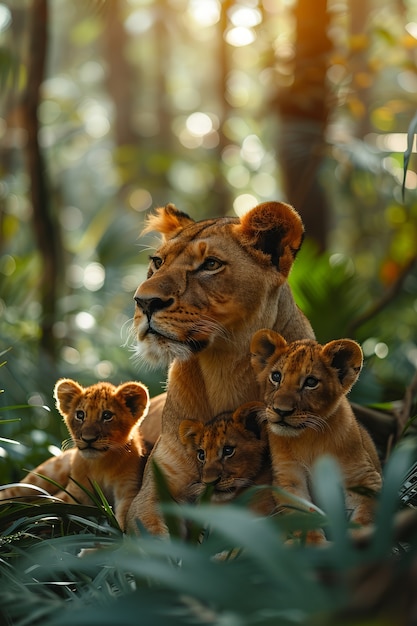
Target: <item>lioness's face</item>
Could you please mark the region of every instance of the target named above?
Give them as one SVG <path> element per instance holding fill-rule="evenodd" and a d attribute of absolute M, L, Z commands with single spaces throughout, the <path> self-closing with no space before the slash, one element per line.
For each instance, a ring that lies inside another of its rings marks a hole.
<path fill-rule="evenodd" d="M 232 236 L 229 225 L 222 225 L 220 235 L 218 226 L 207 226 L 202 230 L 201 223 L 186 229 L 177 237 L 161 246 L 151 257 L 147 280 L 140 285 L 135 294 L 136 308 L 134 316 L 134 323 L 138 338 L 144 345 L 146 357 L 154 361 L 176 358 L 185 359 L 215 343 L 218 339 L 232 342 L 234 335 L 253 315 L 261 296 L 263 279 L 260 272 L 255 272 L 254 263 Z"/>
<path fill-rule="evenodd" d="M 256 207 L 241 218 L 223 217 L 196 222 L 172 205 L 157 210 L 157 214 L 150 217 L 146 231 L 155 230 L 161 233 L 164 242 L 151 257 L 147 279 L 139 286 L 135 294 L 136 307 L 134 317 L 134 328 L 145 358 L 150 362 L 165 364 L 174 359 L 184 360 L 210 347 L 215 347 L 218 352 L 228 350 L 247 351 L 251 334 L 260 327 L 272 327 L 276 320 L 278 291 L 288 275 L 296 253 L 302 243 L 303 229 L 300 217 L 290 206 L 280 203 L 265 203 Z"/>

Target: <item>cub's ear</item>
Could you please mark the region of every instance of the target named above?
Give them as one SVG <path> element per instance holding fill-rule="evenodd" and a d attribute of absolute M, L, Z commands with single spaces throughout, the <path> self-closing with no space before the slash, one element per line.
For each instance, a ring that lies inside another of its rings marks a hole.
<path fill-rule="evenodd" d="M 278 202 L 266 202 L 259 205 L 241 217 L 239 225 L 235 226 L 242 240 L 250 246 L 260 262 L 265 263 L 265 254 L 269 257 L 270 261 L 280 272 L 283 276 L 287 277 L 289 273 L 296 255 L 301 246 L 304 235 L 304 226 L 298 213 L 289 204 Z"/>
<path fill-rule="evenodd" d="M 204 429 L 204 425 L 200 422 L 196 420 L 183 420 L 179 426 L 179 436 L 182 443 L 185 447 L 190 448 L 188 447 L 194 448 L 196 444 L 195 441 L 199 434 L 200 436 Z"/>
<path fill-rule="evenodd" d="M 286 349 L 287 343 L 283 337 L 278 333 L 269 329 L 261 329 L 253 335 L 250 346 L 251 358 L 251 364 L 256 374 L 260 374 L 268 364 L 270 357 L 276 352 L 280 352 Z"/>
<path fill-rule="evenodd" d="M 57 382 L 54 388 L 54 397 L 56 401 L 56 405 L 59 412 L 64 416 L 70 412 L 73 402 L 83 394 L 84 388 L 75 381 L 65 378 L 57 381 Z"/>
<path fill-rule="evenodd" d="M 149 394 L 147 389 L 141 382 L 127 382 L 117 387 L 113 394 L 115 399 L 125 405 L 136 420 L 143 420 L 147 413 L 149 408 Z"/>
<path fill-rule="evenodd" d="M 142 233 L 143 234 L 153 231 L 159 232 L 162 236 L 164 241 L 171 239 L 174 236 L 181 230 L 187 226 L 194 223 L 194 220 L 185 213 L 177 209 L 174 204 L 170 203 L 163 207 L 157 208 L 154 214 L 149 215 Z"/>
<path fill-rule="evenodd" d="M 252 401 L 254 402 L 249 402 L 242 405 L 234 412 L 232 418 L 235 423 L 242 424 L 245 428 L 247 430 L 253 433 L 257 439 L 266 439 L 266 431 L 262 424 L 262 413 L 266 406 L 260 402 Z"/>
<path fill-rule="evenodd" d="M 345 393 L 349 391 L 358 378 L 363 362 L 363 355 L 361 347 L 354 341 L 349 339 L 333 340 L 322 347 L 322 354 L 328 364 L 337 371 L 338 377 L 341 385 Z"/>

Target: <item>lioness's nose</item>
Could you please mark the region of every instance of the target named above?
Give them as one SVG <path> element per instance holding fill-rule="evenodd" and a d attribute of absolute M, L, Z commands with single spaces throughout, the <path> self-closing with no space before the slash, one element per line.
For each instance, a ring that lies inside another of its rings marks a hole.
<path fill-rule="evenodd" d="M 173 299 L 169 298 L 165 300 L 155 297 L 148 298 L 144 297 L 135 296 L 134 299 L 137 305 L 147 316 L 149 319 L 153 314 L 155 312 L 161 310 L 168 307 L 173 303 Z"/>

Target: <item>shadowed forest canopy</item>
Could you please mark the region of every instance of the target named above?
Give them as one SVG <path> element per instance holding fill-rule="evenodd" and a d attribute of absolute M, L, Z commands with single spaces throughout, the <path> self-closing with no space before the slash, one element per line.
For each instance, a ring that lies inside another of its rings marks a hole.
<path fill-rule="evenodd" d="M 70 376 L 87 385 L 104 378 L 116 383 L 141 378 L 155 394 L 162 389 L 166 372 L 156 372 L 131 359 L 129 351 L 134 290 L 144 278 L 154 236 L 139 237 L 146 211 L 171 201 L 195 218 L 241 213 L 266 200 L 283 200 L 294 204 L 306 224 L 306 240 L 290 279 L 297 301 L 311 321 L 320 341 L 349 336 L 361 342 L 367 360 L 352 396 L 367 404 L 402 399 L 417 367 L 417 176 L 414 155 L 410 161 L 402 199 L 403 165 L 408 130 L 417 110 L 417 4 L 410 0 L 176 0 L 0 0 L 0 351 L 5 362 L 0 371 L 3 407 L 28 403 L 31 409 L 19 411 L 20 423 L 2 424 L 6 437 L 17 433 L 34 458 L 48 444 L 60 445 L 64 429 L 52 408 L 52 389 L 59 376 Z M 19 455 L 12 446 L 3 455 Z M 6 409 L 2 416 L 17 417 Z"/>

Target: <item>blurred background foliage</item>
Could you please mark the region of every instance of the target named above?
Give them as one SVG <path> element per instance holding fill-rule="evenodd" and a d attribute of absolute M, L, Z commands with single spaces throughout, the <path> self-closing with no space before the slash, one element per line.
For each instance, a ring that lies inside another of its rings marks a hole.
<path fill-rule="evenodd" d="M 130 379 L 143 379 L 154 395 L 162 390 L 166 372 L 149 370 L 133 361 L 128 346 L 135 288 L 144 278 L 153 236 L 139 237 L 146 211 L 171 201 L 195 218 L 242 213 L 263 200 L 286 200 L 299 209 L 306 226 L 306 241 L 290 278 L 298 303 L 311 320 L 320 341 L 349 335 L 362 343 L 367 364 L 351 398 L 366 404 L 401 400 L 417 366 L 417 179 L 415 155 L 411 156 L 403 200 L 401 190 L 407 131 L 417 109 L 417 5 L 411 0 L 163 0 L 1 0 L 0 7 L 0 353 L 1 418 L 20 420 L 0 424 L 0 435 L 21 443 L 0 442 L 0 482 L 21 477 L 21 467 L 31 467 L 50 454 L 66 435 L 51 398 L 56 378 L 68 375 L 87 385 L 104 378 L 116 383 Z M 29 405 L 11 411 L 12 405 Z"/>

